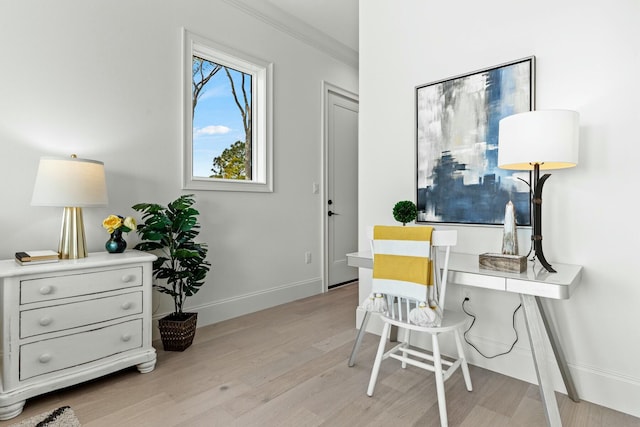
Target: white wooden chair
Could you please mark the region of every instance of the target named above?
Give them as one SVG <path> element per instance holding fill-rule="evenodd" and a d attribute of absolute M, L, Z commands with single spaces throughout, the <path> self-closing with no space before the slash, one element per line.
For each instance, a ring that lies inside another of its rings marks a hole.
<path fill-rule="evenodd" d="M 467 390 L 472 391 L 471 379 L 462 344 L 461 333 L 468 320 L 464 313 L 444 310 L 450 249 L 457 243 L 457 231 L 441 231 L 426 227 L 376 226 L 373 233 L 372 248 L 374 259 L 374 272 L 372 282 L 373 295 L 382 296 L 386 301 L 386 311 L 380 314 L 384 324 L 368 387 L 367 394 L 372 397 L 382 361 L 391 358 L 399 360 L 404 368 L 410 365 L 434 372 L 442 427 L 448 425 L 444 384 L 459 366 L 463 374 Z M 440 352 L 439 336 L 446 333 L 453 333 L 457 349 L 457 359 L 452 362 L 442 359 Z M 412 332 L 430 334 L 432 344 L 432 354 L 409 345 Z M 385 352 L 386 343 L 393 325 L 403 332 L 401 342 Z M 367 311 L 348 364 L 352 367 L 369 315 Z M 378 310 L 381 301 L 376 301 Z"/>

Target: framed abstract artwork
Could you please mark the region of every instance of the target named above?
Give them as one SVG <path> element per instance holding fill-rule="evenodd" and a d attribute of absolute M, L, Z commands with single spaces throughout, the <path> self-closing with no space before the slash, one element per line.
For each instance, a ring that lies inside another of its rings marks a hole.
<path fill-rule="evenodd" d="M 416 87 L 417 204 L 418 212 L 417 222 L 489 225 L 501 225 L 504 221 L 506 203 L 512 201 L 515 207 L 517 225 L 531 226 L 530 213 L 530 195 L 527 183 L 529 173 L 499 169 L 497 165 L 499 121 L 506 116 L 534 110 L 535 72 L 535 57 L 531 56 L 504 64 Z"/>

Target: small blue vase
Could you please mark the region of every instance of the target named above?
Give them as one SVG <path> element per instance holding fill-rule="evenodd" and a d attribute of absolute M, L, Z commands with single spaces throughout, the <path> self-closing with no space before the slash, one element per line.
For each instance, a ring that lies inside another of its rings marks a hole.
<path fill-rule="evenodd" d="M 121 253 L 125 251 L 127 244 L 122 235 L 122 231 L 120 229 L 116 229 L 112 234 L 111 232 L 110 239 L 105 243 L 105 247 L 108 253 Z"/>

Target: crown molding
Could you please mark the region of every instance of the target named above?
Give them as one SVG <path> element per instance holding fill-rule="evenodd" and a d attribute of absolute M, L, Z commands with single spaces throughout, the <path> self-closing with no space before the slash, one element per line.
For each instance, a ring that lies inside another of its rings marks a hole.
<path fill-rule="evenodd" d="M 248 0 L 222 0 L 226 3 L 288 35 L 297 39 L 357 69 L 358 68 L 359 58 L 358 52 L 315 28 L 305 23 L 291 14 L 287 13 L 265 1 L 248 3 Z"/>

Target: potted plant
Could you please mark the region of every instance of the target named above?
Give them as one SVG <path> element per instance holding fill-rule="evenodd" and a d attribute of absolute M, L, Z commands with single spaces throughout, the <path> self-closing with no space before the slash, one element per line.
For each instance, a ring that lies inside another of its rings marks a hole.
<path fill-rule="evenodd" d="M 393 209 L 393 215 L 395 220 L 402 223 L 404 227 L 407 223 L 416 219 L 417 215 L 417 208 L 415 204 L 411 201 L 405 201 L 407 200 L 396 203 Z"/>
<path fill-rule="evenodd" d="M 208 251 L 207 244 L 194 242 L 199 233 L 198 211 L 191 206 L 196 202 L 191 194 L 181 196 L 166 206 L 149 203 L 136 204 L 132 208 L 141 213 L 141 222 L 137 228 L 137 232 L 142 241 L 135 246 L 135 249 L 154 252 L 158 257 L 153 264 L 154 288 L 172 297 L 174 302 L 174 312 L 159 320 L 159 327 L 164 349 L 168 351 L 183 351 L 192 344 L 197 322 L 197 313 L 185 313 L 183 309 L 186 298 L 195 295 L 205 282 L 205 278 L 210 268 L 210 263 L 205 259 Z"/>

